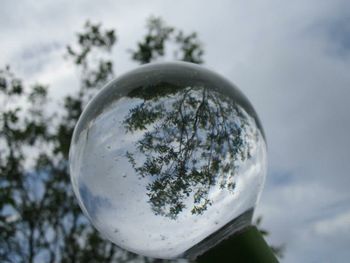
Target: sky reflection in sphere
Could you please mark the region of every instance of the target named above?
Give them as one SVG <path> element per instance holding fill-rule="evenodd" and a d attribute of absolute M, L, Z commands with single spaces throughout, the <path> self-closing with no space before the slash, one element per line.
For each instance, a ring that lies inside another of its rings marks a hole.
<path fill-rule="evenodd" d="M 181 256 L 208 236 L 228 225 L 236 218 L 248 211 L 253 210 L 263 186 L 266 170 L 266 145 L 260 122 L 252 106 L 242 93 L 229 82 L 213 72 L 193 64 L 177 62 L 146 65 L 111 82 L 92 100 L 84 111 L 75 129 L 70 150 L 70 161 L 71 177 L 75 193 L 84 212 L 101 234 L 119 246 L 136 253 L 157 258 L 173 258 Z M 250 216 L 243 224 L 249 224 Z"/>

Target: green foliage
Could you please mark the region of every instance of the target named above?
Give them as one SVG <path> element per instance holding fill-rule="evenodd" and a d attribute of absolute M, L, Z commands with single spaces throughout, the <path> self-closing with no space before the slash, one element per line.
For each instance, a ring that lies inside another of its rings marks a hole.
<path fill-rule="evenodd" d="M 138 43 L 138 48 L 136 51 L 132 51 L 132 56 L 133 60 L 138 61 L 142 64 L 148 63 L 160 56 L 164 56 L 165 50 L 165 42 L 169 40 L 171 35 L 175 29 L 171 27 L 165 26 L 161 20 L 157 18 L 150 18 L 148 22 L 147 29 L 148 27 L 148 32 L 142 41 Z"/>
<path fill-rule="evenodd" d="M 157 214 L 171 218 L 176 219 L 179 213 L 187 206 L 193 214 L 202 214 L 212 203 L 209 197 L 209 190 L 217 186 L 231 194 L 234 190 L 236 169 L 239 164 L 250 157 L 251 143 L 257 137 L 256 130 L 250 129 L 248 117 L 241 108 L 233 103 L 228 96 L 222 94 L 203 85 L 192 85 L 188 83 L 182 87 L 166 83 L 161 83 L 156 85 L 147 86 L 133 90 L 129 95 L 142 101 L 131 109 L 124 120 L 125 129 L 129 132 L 143 131 L 144 135 L 136 144 L 138 150 L 134 153 L 127 152 L 127 157 L 138 176 L 155 179 L 147 186 L 149 201 L 153 210 Z M 145 160 L 139 164 L 138 159 Z M 146 127 L 153 127 L 151 130 Z"/>
<path fill-rule="evenodd" d="M 172 46 L 174 49 L 174 57 L 179 60 L 201 64 L 203 61 L 204 50 L 203 50 L 201 42 L 199 41 L 195 32 L 185 35 L 182 31 L 170 26 L 166 25 L 162 19 L 156 17 L 152 17 L 148 20 L 147 27 L 147 33 L 141 41 L 137 43 L 137 50 L 131 50 L 132 59 L 139 62 L 141 64 L 149 63 L 157 60 L 157 59 L 166 55 L 166 49 Z"/>
<path fill-rule="evenodd" d="M 72 60 L 81 71 L 81 78 L 82 82 L 80 95 L 87 93 L 86 89 L 100 89 L 113 75 L 113 63 L 111 59 L 108 55 L 111 51 L 117 40 L 114 30 L 101 30 L 101 24 L 92 24 L 91 22 L 87 21 L 84 27 L 84 32 L 77 34 L 77 40 L 76 47 L 69 45 L 67 47 L 67 57 Z"/>

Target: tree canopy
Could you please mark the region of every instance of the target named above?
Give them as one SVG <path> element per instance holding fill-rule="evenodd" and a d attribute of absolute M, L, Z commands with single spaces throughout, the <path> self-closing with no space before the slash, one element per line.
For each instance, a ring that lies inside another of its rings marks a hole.
<path fill-rule="evenodd" d="M 147 187 L 149 200 L 155 213 L 175 219 L 185 206 L 185 202 L 191 197 L 193 206 L 189 208 L 192 214 L 202 214 L 212 202 L 209 197 L 209 190 L 216 185 L 233 193 L 235 188 L 235 175 L 239 167 L 239 163 L 249 158 L 251 154 L 252 142 L 257 140 L 258 134 L 248 114 L 238 105 L 232 102 L 231 98 L 213 89 L 201 85 L 188 83 L 178 86 L 167 83 L 160 83 L 155 86 L 141 87 L 132 91 L 127 96 L 143 100 L 130 110 L 124 121 L 127 132 L 144 131 L 144 135 L 137 143 L 137 153 L 142 153 L 145 158 L 134 158 L 134 153 L 128 152 L 127 157 L 136 172 L 142 177 L 156 177 Z M 144 159 L 141 164 L 138 159 Z M 151 125 L 153 129 L 147 130 Z"/>
<path fill-rule="evenodd" d="M 0 120 L 0 262 L 163 262 L 158 260 L 143 257 L 125 251 L 102 238 L 90 224 L 79 208 L 71 186 L 68 165 L 68 153 L 73 129 L 83 109 L 89 100 L 104 84 L 115 76 L 111 53 L 118 40 L 114 29 L 104 29 L 100 24 L 87 21 L 81 32 L 76 35 L 76 42 L 68 46 L 65 55 L 80 71 L 80 85 L 72 94 L 65 96 L 63 105 L 55 112 L 49 111 L 50 96 L 48 86 L 39 84 L 29 86 L 14 74 L 9 66 L 0 69 L 0 101 L 1 105 Z M 166 57 L 197 63 L 203 63 L 204 48 L 195 32 L 186 33 L 181 30 L 167 25 L 159 18 L 151 17 L 147 22 L 146 33 L 133 49 L 129 50 L 131 60 L 139 64 L 144 64 Z M 217 105 L 215 96 L 209 92 L 203 93 L 200 100 L 194 100 L 187 91 L 183 91 L 182 100 L 174 101 L 174 106 L 181 110 L 183 103 L 189 104 L 198 116 L 194 129 L 215 123 L 220 120 L 213 120 L 207 124 L 201 123 L 201 118 L 208 111 L 220 111 L 223 119 L 227 113 L 227 108 Z M 150 108 L 149 103 L 153 98 L 145 98 L 141 93 L 129 95 L 142 97 L 145 101 L 142 107 L 136 110 L 124 121 L 128 130 L 142 129 L 142 125 L 161 117 L 162 105 Z M 189 114 L 164 120 L 164 124 L 172 122 L 180 132 L 180 136 L 186 135 L 191 138 L 183 142 L 182 158 L 188 158 L 193 153 L 193 146 L 198 144 L 198 138 L 192 137 L 193 131 L 175 123 L 181 118 L 188 122 Z M 215 143 L 210 135 L 202 145 L 215 150 L 228 143 L 226 138 L 229 131 L 217 130 L 216 134 L 221 134 Z M 210 201 L 205 198 L 205 187 L 207 183 L 203 181 L 204 189 L 198 193 L 198 205 L 193 208 L 195 212 L 205 208 Z M 181 170 L 182 160 L 173 159 L 170 153 L 164 157 L 163 162 L 174 161 L 181 171 L 191 174 L 194 181 L 201 175 Z M 202 171 L 205 175 L 205 169 L 218 169 L 216 164 L 222 157 L 220 150 L 210 157 L 211 164 Z M 135 168 L 140 174 L 152 172 L 144 169 L 145 165 L 155 167 L 154 159 Z M 141 151 L 147 155 L 149 149 L 149 139 L 146 135 L 140 143 Z M 168 189 L 172 183 L 164 177 L 149 188 L 157 188 L 156 183 Z M 153 145 L 160 155 L 165 146 L 159 141 L 154 141 Z M 239 146 L 236 150 L 244 159 L 249 155 L 249 150 L 242 150 Z M 156 205 L 157 199 L 163 192 L 158 192 L 150 197 L 152 202 Z M 140 120 L 143 111 L 150 111 L 152 117 Z M 202 102 L 207 99 L 212 100 L 214 105 L 210 106 Z M 179 209 L 181 202 L 175 202 L 171 209 Z M 222 182 L 227 187 L 235 188 L 227 180 Z M 148 136 L 158 136 L 159 130 Z M 220 125 L 224 130 L 225 124 L 222 120 Z M 174 187 L 182 187 L 180 181 Z M 169 211 L 159 210 L 161 214 Z M 209 180 L 204 176 L 202 180 Z"/>

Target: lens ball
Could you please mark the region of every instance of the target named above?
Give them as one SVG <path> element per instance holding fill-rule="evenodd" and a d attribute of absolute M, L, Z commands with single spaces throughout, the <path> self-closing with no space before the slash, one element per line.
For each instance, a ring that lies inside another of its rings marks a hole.
<path fill-rule="evenodd" d="M 262 189 L 266 172 L 266 145 L 263 131 L 256 113 L 249 101 L 238 88 L 219 75 L 198 65 L 182 62 L 149 64 L 136 69 L 110 82 L 93 98 L 82 114 L 77 124 L 73 136 L 69 156 L 72 185 L 79 203 L 84 213 L 103 236 L 122 248 L 145 256 L 168 259 L 187 256 L 198 252 L 250 223 L 253 211 Z"/>

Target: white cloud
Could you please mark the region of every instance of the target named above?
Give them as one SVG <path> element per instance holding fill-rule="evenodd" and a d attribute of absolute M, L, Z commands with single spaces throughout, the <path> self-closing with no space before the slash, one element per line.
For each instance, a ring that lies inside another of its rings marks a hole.
<path fill-rule="evenodd" d="M 338 236 L 339 234 L 346 233 L 350 234 L 350 209 L 349 211 L 331 216 L 330 218 L 322 219 L 314 224 L 314 230 L 318 235 L 323 236 L 328 238 L 329 237 Z M 348 235 L 348 239 L 350 240 L 350 235 Z"/>

